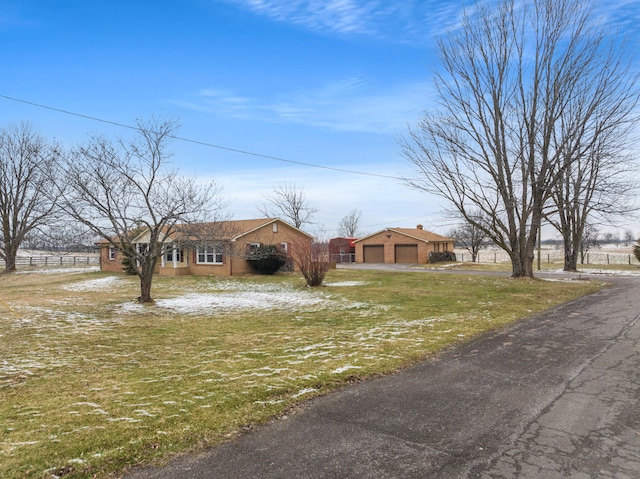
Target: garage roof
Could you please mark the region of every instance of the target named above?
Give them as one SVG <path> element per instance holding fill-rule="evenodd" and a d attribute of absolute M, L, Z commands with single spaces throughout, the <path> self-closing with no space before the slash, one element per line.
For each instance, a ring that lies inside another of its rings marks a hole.
<path fill-rule="evenodd" d="M 418 227 L 419 228 L 387 228 L 357 240 L 354 242 L 357 243 L 377 235 L 388 232 L 393 232 L 424 242 L 454 242 L 455 240 L 451 238 L 436 234 Z"/>

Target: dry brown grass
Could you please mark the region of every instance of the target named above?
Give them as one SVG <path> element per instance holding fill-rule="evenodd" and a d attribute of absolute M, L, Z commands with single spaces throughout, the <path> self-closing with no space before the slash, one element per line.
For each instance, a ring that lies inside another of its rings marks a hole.
<path fill-rule="evenodd" d="M 103 477 L 132 465 L 162 460 L 174 454 L 227 440 L 247 425 L 262 422 L 303 400 L 354 379 L 391 372 L 455 343 L 601 287 L 593 282 L 550 283 L 542 281 L 518 281 L 497 277 L 333 270 L 327 275 L 325 288 L 307 288 L 299 275 L 248 277 L 224 280 L 202 277 L 155 278 L 155 306 L 139 306 L 132 300 L 138 295 L 136 279 L 123 275 L 87 274 L 16 275 L 1 277 L 2 297 L 0 304 L 0 398 L 0 477 Z"/>

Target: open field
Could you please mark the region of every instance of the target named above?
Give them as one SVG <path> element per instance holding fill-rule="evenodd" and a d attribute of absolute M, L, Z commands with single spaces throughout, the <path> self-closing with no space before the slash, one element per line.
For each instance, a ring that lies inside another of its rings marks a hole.
<path fill-rule="evenodd" d="M 131 465 L 164 460 L 175 454 L 229 440 L 250 426 L 285 412 L 296 403 L 356 379 L 392 372 L 456 343 L 599 288 L 602 283 L 581 281 L 556 282 L 517 280 L 501 277 L 333 270 L 328 275 L 325 288 L 308 289 L 297 274 L 219 279 L 204 277 L 156 277 L 154 289 L 155 305 L 141 306 L 132 301 L 138 294 L 138 283 L 131 276 L 72 271 L 47 274 L 18 274 L 0 277 L 0 431 L 0 478 L 107 477 Z"/>

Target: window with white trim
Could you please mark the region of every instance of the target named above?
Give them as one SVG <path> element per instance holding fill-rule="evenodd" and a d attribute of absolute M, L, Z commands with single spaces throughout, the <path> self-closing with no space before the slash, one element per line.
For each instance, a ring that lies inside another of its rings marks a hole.
<path fill-rule="evenodd" d="M 223 264 L 223 257 L 222 253 L 217 252 L 213 247 L 207 246 L 209 247 L 198 247 L 197 252 L 197 264 Z"/>
<path fill-rule="evenodd" d="M 183 262 L 183 250 L 181 249 L 169 249 L 166 254 L 166 256 L 165 260 L 168 262 L 173 262 L 174 252 L 176 257 L 176 262 Z"/>
<path fill-rule="evenodd" d="M 109 248 L 109 260 L 115 260 L 116 258 L 116 251 L 115 247 L 111 246 Z"/>
<path fill-rule="evenodd" d="M 281 242 L 280 245 L 281 250 L 285 252 L 288 252 L 288 243 L 284 242 Z"/>

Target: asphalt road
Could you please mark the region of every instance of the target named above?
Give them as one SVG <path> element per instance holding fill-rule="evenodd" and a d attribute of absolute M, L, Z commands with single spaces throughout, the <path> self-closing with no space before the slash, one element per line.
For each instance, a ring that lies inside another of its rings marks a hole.
<path fill-rule="evenodd" d="M 614 279 L 611 287 L 520 322 L 509 328 L 447 351 L 438 357 L 390 376 L 356 384 L 305 404 L 297 413 L 263 426 L 231 443 L 173 461 L 166 467 L 134 470 L 124 477 L 128 479 L 209 478 L 241 479 L 368 478 L 486 478 L 640 478 L 640 277 Z"/>

